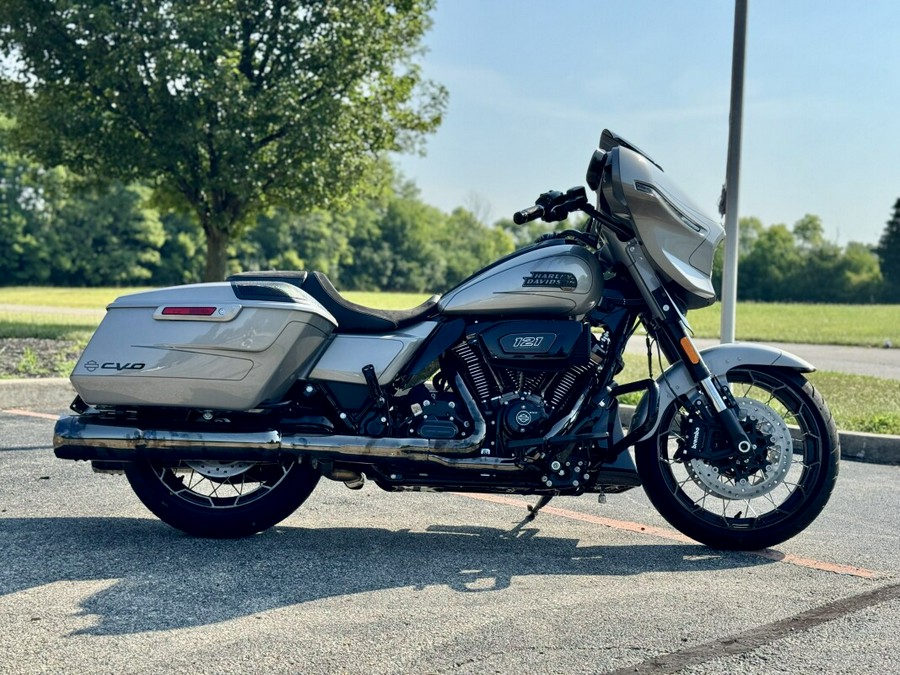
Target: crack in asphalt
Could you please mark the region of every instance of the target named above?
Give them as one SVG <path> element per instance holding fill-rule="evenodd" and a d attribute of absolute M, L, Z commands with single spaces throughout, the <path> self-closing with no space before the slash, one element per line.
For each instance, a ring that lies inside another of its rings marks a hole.
<path fill-rule="evenodd" d="M 636 664 L 608 671 L 606 675 L 657 675 L 676 672 L 685 668 L 698 665 L 718 658 L 740 655 L 781 639 L 794 632 L 807 630 L 822 624 L 879 604 L 900 598 L 900 583 L 895 583 L 829 603 L 769 624 L 649 659 Z"/>

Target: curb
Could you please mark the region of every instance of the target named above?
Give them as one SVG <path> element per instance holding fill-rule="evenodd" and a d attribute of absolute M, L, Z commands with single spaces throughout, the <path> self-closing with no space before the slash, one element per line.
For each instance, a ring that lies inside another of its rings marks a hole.
<path fill-rule="evenodd" d="M 0 411 L 12 409 L 35 408 L 66 410 L 75 396 L 75 392 L 67 378 L 35 378 L 28 379 L 0 380 Z M 900 465 L 900 436 L 846 431 L 839 431 L 842 459 L 879 464 Z M 633 411 L 632 406 L 621 406 L 623 424 L 629 422 Z"/>
<path fill-rule="evenodd" d="M 880 464 L 900 465 L 900 436 L 892 435 L 883 435 L 860 432 L 838 431 L 841 445 L 841 458 L 851 460 Z"/>
<path fill-rule="evenodd" d="M 63 411 L 68 408 L 75 396 L 75 391 L 67 378 L 31 378 L 29 379 L 6 379 L 0 380 L 0 410 L 30 408 L 45 408 L 49 409 L 58 408 Z"/>

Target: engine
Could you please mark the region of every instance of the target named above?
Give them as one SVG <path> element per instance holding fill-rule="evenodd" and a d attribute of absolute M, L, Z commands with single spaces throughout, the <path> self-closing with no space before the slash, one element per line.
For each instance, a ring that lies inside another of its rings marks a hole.
<path fill-rule="evenodd" d="M 471 423 L 463 403 L 447 384 L 455 372 L 461 375 L 487 424 L 489 434 L 481 453 L 500 456 L 516 456 L 509 442 L 541 438 L 558 420 L 567 415 L 606 356 L 607 335 L 593 336 L 587 326 L 575 321 L 502 321 L 472 332 L 452 348 L 441 364 L 441 370 L 433 379 L 433 385 L 418 385 L 407 396 L 410 414 L 406 421 L 407 433 L 428 438 L 459 438 L 469 434 Z"/>

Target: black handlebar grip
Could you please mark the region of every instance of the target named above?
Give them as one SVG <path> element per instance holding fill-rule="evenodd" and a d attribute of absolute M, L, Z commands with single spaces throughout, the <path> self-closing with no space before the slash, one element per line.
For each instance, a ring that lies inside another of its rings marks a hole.
<path fill-rule="evenodd" d="M 536 205 L 515 213 L 514 212 L 513 219 L 514 223 L 520 225 L 537 219 L 543 216 L 544 210 L 543 206 Z"/>

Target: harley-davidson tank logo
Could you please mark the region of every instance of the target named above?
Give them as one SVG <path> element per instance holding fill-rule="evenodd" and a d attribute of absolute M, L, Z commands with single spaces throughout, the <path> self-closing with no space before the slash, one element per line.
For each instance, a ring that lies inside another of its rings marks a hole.
<path fill-rule="evenodd" d="M 558 288 L 564 291 L 574 291 L 577 287 L 577 280 L 574 274 L 566 272 L 540 271 L 532 271 L 529 277 L 524 277 L 523 287 L 533 287 Z"/>
<path fill-rule="evenodd" d="M 93 360 L 90 360 L 83 365 L 85 369 L 90 372 L 94 372 L 98 368 L 100 364 Z"/>

